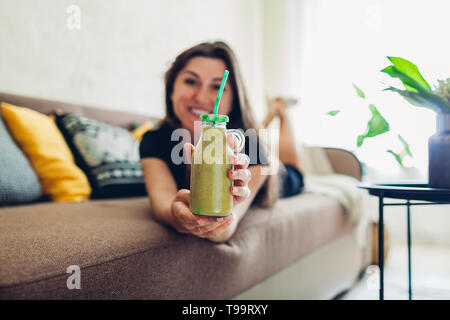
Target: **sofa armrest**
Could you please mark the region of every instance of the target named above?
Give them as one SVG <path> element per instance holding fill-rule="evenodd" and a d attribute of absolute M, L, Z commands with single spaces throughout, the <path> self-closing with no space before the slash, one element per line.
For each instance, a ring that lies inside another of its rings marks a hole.
<path fill-rule="evenodd" d="M 347 150 L 336 148 L 325 147 L 324 150 L 333 168 L 336 173 L 348 175 L 354 177 L 360 181 L 361 181 L 362 177 L 362 168 L 361 164 L 356 155 L 351 152 Z"/>

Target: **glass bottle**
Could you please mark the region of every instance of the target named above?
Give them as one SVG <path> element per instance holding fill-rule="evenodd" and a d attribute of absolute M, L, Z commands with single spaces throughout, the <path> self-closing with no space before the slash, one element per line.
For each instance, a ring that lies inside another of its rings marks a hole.
<path fill-rule="evenodd" d="M 190 209 L 193 214 L 208 216 L 215 216 L 220 217 L 227 216 L 232 212 L 233 206 L 233 196 L 231 193 L 232 181 L 228 175 L 229 170 L 234 168 L 230 161 L 230 157 L 238 150 L 242 149 L 245 139 L 241 131 L 233 129 L 227 130 L 226 125 L 228 121 L 228 116 L 215 114 L 206 114 L 199 117 L 202 122 L 202 128 L 201 135 L 193 153 L 192 157 L 190 181 Z M 227 142 L 227 134 L 234 134 L 236 145 L 233 151 Z"/>

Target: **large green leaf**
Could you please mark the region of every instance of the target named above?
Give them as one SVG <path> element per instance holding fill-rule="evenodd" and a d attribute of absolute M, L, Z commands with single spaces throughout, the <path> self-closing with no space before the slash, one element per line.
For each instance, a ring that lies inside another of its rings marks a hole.
<path fill-rule="evenodd" d="M 423 88 L 422 88 L 420 84 L 419 84 L 409 77 L 399 71 L 393 66 L 391 65 L 381 70 L 381 72 L 383 72 L 387 74 L 393 78 L 399 78 L 402 82 L 406 90 L 410 92 L 418 92 L 427 90 Z"/>
<path fill-rule="evenodd" d="M 357 139 L 357 147 L 361 147 L 365 139 L 370 137 L 374 137 L 389 131 L 390 129 L 389 123 L 385 119 L 380 113 L 377 109 L 375 105 L 371 104 L 370 103 L 369 108 L 372 114 L 372 116 L 367 125 L 366 133 L 358 136 Z"/>
<path fill-rule="evenodd" d="M 436 95 L 432 93 L 427 93 L 423 92 L 421 93 L 415 92 L 411 92 L 404 90 L 398 89 L 394 87 L 389 87 L 383 90 L 393 91 L 399 94 L 403 97 L 410 103 L 415 106 L 428 108 L 436 112 L 450 112 L 450 106 L 447 101 Z"/>
<path fill-rule="evenodd" d="M 402 82 L 405 87 L 406 91 L 411 92 L 416 92 L 427 93 L 432 92 L 427 89 L 427 88 L 422 86 L 422 85 L 412 78 L 405 74 L 401 72 L 393 66 L 389 66 L 385 68 L 380 71 L 383 72 L 389 75 L 394 78 L 399 78 Z"/>
<path fill-rule="evenodd" d="M 413 80 L 428 92 L 431 92 L 431 87 L 427 82 L 422 76 L 415 64 L 403 58 L 397 57 L 387 57 L 393 64 L 396 70 Z M 408 90 L 405 85 L 406 90 Z"/>

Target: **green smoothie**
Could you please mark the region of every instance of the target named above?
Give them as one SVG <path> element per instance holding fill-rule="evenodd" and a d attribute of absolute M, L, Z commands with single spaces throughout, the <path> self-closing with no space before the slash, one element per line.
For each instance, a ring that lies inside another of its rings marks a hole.
<path fill-rule="evenodd" d="M 198 143 L 192 156 L 190 191 L 191 189 L 190 208 L 191 212 L 198 215 L 213 216 L 227 216 L 232 212 L 233 204 L 233 197 L 231 193 L 232 180 L 228 177 L 228 173 L 232 166 L 229 162 L 229 158 L 233 155 L 233 150 L 227 145 L 226 130 L 224 126 L 204 126 Z"/>

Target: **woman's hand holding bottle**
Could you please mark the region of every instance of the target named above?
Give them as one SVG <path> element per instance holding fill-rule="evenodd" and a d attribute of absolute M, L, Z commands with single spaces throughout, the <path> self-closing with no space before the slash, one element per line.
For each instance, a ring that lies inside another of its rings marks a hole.
<path fill-rule="evenodd" d="M 185 189 L 181 189 L 177 193 L 171 204 L 171 211 L 173 219 L 173 225 L 176 230 L 182 233 L 192 234 L 201 238 L 206 238 L 215 242 L 222 242 L 227 240 L 234 232 L 237 226 L 237 218 L 231 213 L 225 217 L 213 217 L 197 215 L 193 214 L 190 209 L 190 191 Z M 236 150 L 237 152 L 231 157 L 230 161 L 234 166 L 234 170 L 229 170 L 228 174 L 228 178 L 234 181 L 230 191 L 233 196 L 233 207 L 250 196 L 250 190 L 247 185 L 251 178 L 251 173 L 248 168 L 250 159 L 247 155 L 239 153 L 240 150 Z M 187 143 L 185 146 L 185 153 L 189 160 L 194 151 L 194 145 Z M 233 150 L 236 142 L 233 134 L 227 134 L 227 142 Z"/>

